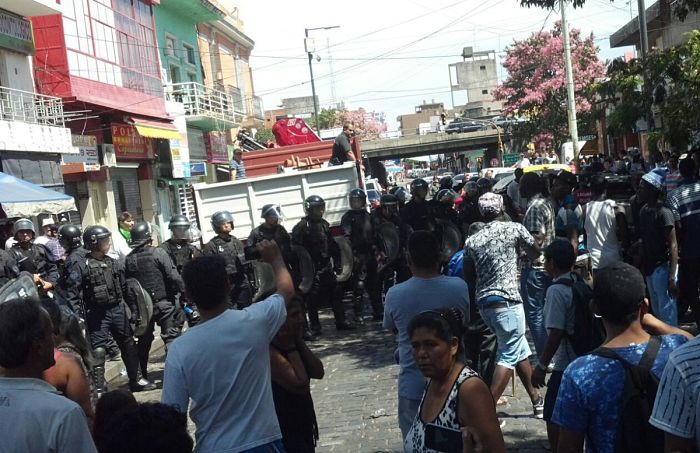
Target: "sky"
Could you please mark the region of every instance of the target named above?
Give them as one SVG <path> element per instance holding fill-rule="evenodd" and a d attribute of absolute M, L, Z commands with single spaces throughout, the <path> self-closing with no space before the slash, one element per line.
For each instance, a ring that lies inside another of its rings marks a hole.
<path fill-rule="evenodd" d="M 446 108 L 451 108 L 448 64 L 461 61 L 462 47 L 471 46 L 476 51 L 495 50 L 499 59 L 508 45 L 543 29 L 550 29 L 559 18 L 559 11 L 520 7 L 518 0 L 355 0 L 350 2 L 307 0 L 303 2 L 244 0 L 227 0 L 238 7 L 245 33 L 256 42 L 250 61 L 256 94 L 262 96 L 265 110 L 277 108 L 283 98 L 311 95 L 308 61 L 304 49 L 304 28 L 340 26 L 334 29 L 309 31 L 314 39 L 319 60 L 313 61 L 317 95 L 322 108 L 331 106 L 334 99 L 349 109 L 361 108 L 385 113 L 390 131 L 398 129 L 397 115 L 410 113 L 424 101 L 444 102 Z M 610 49 L 608 37 L 637 15 L 637 1 L 588 0 L 583 9 L 567 9 L 570 27 L 581 29 L 584 34 L 594 33 L 601 60 L 608 60 L 620 56 L 633 48 Z M 499 81 L 507 76 L 499 62 Z"/>

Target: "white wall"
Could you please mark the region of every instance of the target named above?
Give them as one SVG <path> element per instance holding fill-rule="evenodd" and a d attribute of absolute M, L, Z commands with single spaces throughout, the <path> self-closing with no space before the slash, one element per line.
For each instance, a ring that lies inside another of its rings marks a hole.
<path fill-rule="evenodd" d="M 0 85 L 6 87 L 22 90 L 30 92 L 34 92 L 34 88 L 30 57 L 23 54 L 18 53 L 3 49 L 0 49 Z"/>

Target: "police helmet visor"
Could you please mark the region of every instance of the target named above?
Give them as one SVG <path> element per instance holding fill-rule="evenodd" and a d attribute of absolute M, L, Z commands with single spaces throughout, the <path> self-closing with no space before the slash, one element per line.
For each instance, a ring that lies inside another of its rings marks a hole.
<path fill-rule="evenodd" d="M 352 210 L 360 210 L 364 207 L 365 201 L 360 198 L 350 198 L 350 199 L 349 203 Z"/>
<path fill-rule="evenodd" d="M 280 205 L 273 205 L 268 207 L 262 211 L 261 216 L 263 219 L 267 219 L 282 220 L 283 216 Z"/>
<path fill-rule="evenodd" d="M 388 217 L 390 217 L 398 213 L 398 206 L 395 204 L 385 204 L 381 206 L 383 214 Z"/>
<path fill-rule="evenodd" d="M 314 218 L 318 219 L 322 218 L 325 213 L 325 203 L 323 204 L 319 204 L 310 206 L 309 209 L 309 215 Z"/>
<path fill-rule="evenodd" d="M 188 226 L 174 226 L 171 228 L 172 234 L 173 239 L 183 240 L 187 239 L 187 236 L 189 228 Z"/>
<path fill-rule="evenodd" d="M 97 239 L 98 250 L 104 253 L 106 253 L 110 250 L 111 244 L 111 236 L 107 236 L 109 237 L 105 237 Z"/>

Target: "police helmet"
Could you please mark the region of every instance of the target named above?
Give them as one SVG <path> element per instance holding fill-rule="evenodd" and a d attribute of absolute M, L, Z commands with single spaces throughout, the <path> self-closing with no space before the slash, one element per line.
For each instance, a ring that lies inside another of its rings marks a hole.
<path fill-rule="evenodd" d="M 151 226 L 148 222 L 144 221 L 140 221 L 133 226 L 131 230 L 131 244 L 132 248 L 135 248 L 144 245 L 149 242 L 152 238 L 152 230 Z"/>
<path fill-rule="evenodd" d="M 280 204 L 267 204 L 262 207 L 261 214 L 261 218 L 266 219 L 267 217 L 271 217 L 279 219 L 283 217 Z"/>
<path fill-rule="evenodd" d="M 16 236 L 19 231 L 27 230 L 31 231 L 33 236 L 36 234 L 35 226 L 31 220 L 24 218 L 16 220 L 13 226 L 13 235 Z"/>
<path fill-rule="evenodd" d="M 398 205 L 398 198 L 393 194 L 385 194 L 380 197 L 380 206 L 394 206 Z"/>
<path fill-rule="evenodd" d="M 311 212 L 312 208 L 319 207 L 325 208 L 325 202 L 322 197 L 316 195 L 308 196 L 304 202 L 304 211 L 308 216 Z"/>
<path fill-rule="evenodd" d="M 398 186 L 396 186 L 391 189 L 389 193 L 392 195 L 394 195 L 399 203 L 404 204 L 407 200 L 407 194 L 406 190 L 402 187 Z"/>
<path fill-rule="evenodd" d="M 70 224 L 63 224 L 58 230 L 58 240 L 60 244 L 63 248 L 67 250 L 71 250 L 80 246 L 81 244 L 81 232 L 80 228 L 74 225 Z"/>
<path fill-rule="evenodd" d="M 352 210 L 360 210 L 366 206 L 366 202 L 367 196 L 364 190 L 359 188 L 355 188 L 350 191 L 349 196 L 349 202 Z"/>
<path fill-rule="evenodd" d="M 418 179 L 414 179 L 411 183 L 411 194 L 415 194 L 417 190 L 424 190 L 427 192 L 429 185 L 425 180 L 421 178 L 416 178 Z"/>
<path fill-rule="evenodd" d="M 479 178 L 476 182 L 478 192 L 479 196 L 492 191 L 493 184 L 490 179 L 486 178 Z"/>
<path fill-rule="evenodd" d="M 451 189 L 453 185 L 453 178 L 450 176 L 443 176 L 440 180 L 440 188 L 443 189 Z"/>
<path fill-rule="evenodd" d="M 188 228 L 192 225 L 191 224 L 188 218 L 184 215 L 176 215 L 172 216 L 169 222 L 168 228 L 171 230 L 178 227 L 184 227 Z"/>
<path fill-rule="evenodd" d="M 232 215 L 229 211 L 223 210 L 225 211 L 219 211 L 214 213 L 211 218 L 211 223 L 213 230 L 217 233 L 219 233 L 222 226 L 227 223 L 230 223 L 233 230 L 234 224 L 234 220 Z"/>
<path fill-rule="evenodd" d="M 479 191 L 477 183 L 473 181 L 470 181 L 465 184 L 464 189 L 467 196 L 467 198 L 475 198 L 478 194 Z"/>
<path fill-rule="evenodd" d="M 99 244 L 100 240 L 112 237 L 111 236 L 111 232 L 106 228 L 102 226 L 98 225 L 94 225 L 86 228 L 83 234 L 83 239 L 84 247 L 91 251 L 99 251 L 100 247 Z"/>
<path fill-rule="evenodd" d="M 436 199 L 440 202 L 444 202 L 449 201 L 454 202 L 457 196 L 457 193 L 451 189 L 441 189 L 437 194 Z"/>

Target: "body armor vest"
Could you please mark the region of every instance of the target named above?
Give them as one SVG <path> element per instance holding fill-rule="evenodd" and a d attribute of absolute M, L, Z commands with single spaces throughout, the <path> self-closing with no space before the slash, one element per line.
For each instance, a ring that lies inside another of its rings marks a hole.
<path fill-rule="evenodd" d="M 367 252 L 371 248 L 373 239 L 372 234 L 372 224 L 370 214 L 365 211 L 353 211 L 346 212 L 341 221 L 345 235 L 349 233 L 349 237 L 353 251 L 362 252 Z"/>
<path fill-rule="evenodd" d="M 217 236 L 211 240 L 214 252 L 221 255 L 224 259 L 226 263 L 226 272 L 231 280 L 233 277 L 242 278 L 243 276 L 238 277 L 238 268 L 237 264 L 239 255 L 240 256 L 244 254 L 242 242 L 235 238 L 227 241 Z"/>
<path fill-rule="evenodd" d="M 315 221 L 306 219 L 308 230 L 307 244 L 304 244 L 313 260 L 316 264 L 321 263 L 325 263 L 330 257 L 330 247 L 328 241 L 331 240 L 330 235 L 330 226 L 325 220 Z"/>
<path fill-rule="evenodd" d="M 150 246 L 145 246 L 140 249 L 136 249 L 126 257 L 126 278 L 136 278 L 144 289 L 151 296 L 153 303 L 167 298 L 167 291 L 163 275 L 155 258 L 155 248 Z"/>
<path fill-rule="evenodd" d="M 116 305 L 122 300 L 122 290 L 118 272 L 115 268 L 116 263 L 110 257 L 105 257 L 103 261 L 87 256 L 86 263 L 89 271 L 87 283 L 84 288 L 84 299 L 87 305 L 92 305 L 100 307 L 108 307 Z"/>
<path fill-rule="evenodd" d="M 177 268 L 178 273 L 182 273 L 183 268 L 194 256 L 193 246 L 189 244 L 180 244 L 170 240 L 162 243 L 162 247 L 168 254 Z"/>
<path fill-rule="evenodd" d="M 25 271 L 34 274 L 38 273 L 38 266 L 37 259 L 40 252 L 36 249 L 37 245 L 31 244 L 29 248 L 25 250 L 18 246 L 13 246 L 10 250 L 17 264 L 20 271 Z"/>

